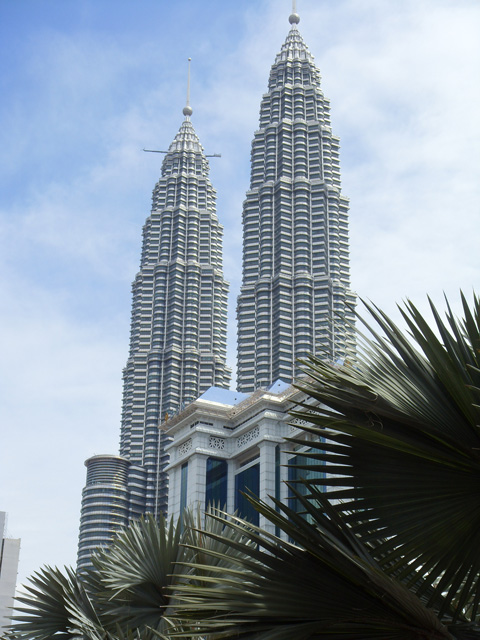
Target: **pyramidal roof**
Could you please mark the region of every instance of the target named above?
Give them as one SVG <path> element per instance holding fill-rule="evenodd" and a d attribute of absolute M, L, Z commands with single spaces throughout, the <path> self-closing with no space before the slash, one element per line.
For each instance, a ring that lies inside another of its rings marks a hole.
<path fill-rule="evenodd" d="M 289 20 L 292 26 L 282 47 L 280 52 L 276 55 L 275 64 L 276 64 L 282 61 L 300 59 L 305 59 L 314 64 L 314 59 L 303 39 L 299 31 L 297 26 L 300 19 L 298 14 L 294 13 L 290 16 Z"/>
<path fill-rule="evenodd" d="M 169 148 L 168 153 L 187 151 L 191 151 L 201 153 L 205 153 L 202 146 L 191 122 L 189 116 L 186 116 L 179 130 Z"/>

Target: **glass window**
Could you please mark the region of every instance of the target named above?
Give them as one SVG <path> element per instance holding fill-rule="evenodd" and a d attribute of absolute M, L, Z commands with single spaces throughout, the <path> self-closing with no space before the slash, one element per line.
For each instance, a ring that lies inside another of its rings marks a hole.
<path fill-rule="evenodd" d="M 289 466 L 288 471 L 288 482 L 294 482 L 300 480 L 300 479 L 311 480 L 325 477 L 325 472 L 316 470 L 300 469 L 295 466 Z M 302 465 L 309 466 L 318 464 L 318 461 L 301 455 L 302 454 L 298 454 L 289 459 L 288 465 Z M 293 497 L 293 493 L 289 489 L 289 501 L 288 506 L 298 513 L 303 510 L 300 503 L 298 499 Z M 295 486 L 296 491 L 302 495 L 306 495 L 307 491 L 307 487 L 298 481 L 294 486 Z"/>
<path fill-rule="evenodd" d="M 226 460 L 222 460 L 209 457 L 206 463 L 206 485 L 205 504 L 207 509 L 209 505 L 220 506 L 221 509 L 226 508 L 227 502 L 227 480 L 228 466 Z"/>
<path fill-rule="evenodd" d="M 247 499 L 244 493 L 252 492 L 255 496 L 259 496 L 259 490 L 260 464 L 258 463 L 249 467 L 235 476 L 235 509 L 240 517 L 244 518 L 255 525 L 259 526 L 259 514 Z"/>

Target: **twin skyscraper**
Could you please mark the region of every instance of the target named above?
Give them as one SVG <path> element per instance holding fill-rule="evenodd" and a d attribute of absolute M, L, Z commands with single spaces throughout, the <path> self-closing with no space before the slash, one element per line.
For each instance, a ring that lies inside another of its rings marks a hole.
<path fill-rule="evenodd" d="M 151 212 L 144 226 L 140 269 L 133 284 L 130 348 L 124 376 L 120 455 L 95 456 L 87 461 L 87 481 L 83 492 L 79 542 L 78 569 L 88 567 L 92 549 L 109 543 L 117 530 L 144 512 L 167 513 L 169 451 L 172 438 L 168 424 L 211 387 L 228 389 L 232 373 L 226 363 L 228 285 L 223 276 L 222 255 L 223 228 L 216 215 L 215 192 L 210 181 L 208 161 L 191 122 L 192 110 L 187 100 L 183 123 L 164 157 L 161 175 L 153 191 Z M 298 30 L 299 17 L 295 11 L 289 18 L 291 29 L 271 69 L 268 90 L 261 100 L 259 128 L 252 142 L 250 187 L 243 205 L 243 261 L 242 284 L 237 306 L 238 337 L 237 358 L 237 386 L 241 399 L 259 389 L 268 389 L 276 380 L 291 383 L 299 374 L 298 359 L 313 354 L 336 362 L 354 351 L 353 323 L 355 298 L 349 287 L 348 201 L 341 192 L 338 138 L 331 133 L 329 103 L 321 91 L 319 71 Z"/>

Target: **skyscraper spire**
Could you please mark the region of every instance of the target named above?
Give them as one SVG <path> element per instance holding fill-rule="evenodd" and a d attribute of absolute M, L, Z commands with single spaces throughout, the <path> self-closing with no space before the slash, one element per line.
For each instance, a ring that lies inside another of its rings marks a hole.
<path fill-rule="evenodd" d="M 243 207 L 243 279 L 237 307 L 238 327 L 238 390 L 244 392 L 268 386 L 278 378 L 290 383 L 300 372 L 297 360 L 311 353 L 330 360 L 342 358 L 353 349 L 353 338 L 348 326 L 353 317 L 354 296 L 349 290 L 348 201 L 341 193 L 339 158 L 339 140 L 332 134 L 328 101 L 321 92 L 319 71 L 298 30 L 299 17 L 294 2 L 289 21 L 292 26 L 271 70 L 268 88 L 260 106 L 260 125 L 252 143 L 251 183 Z"/>
<path fill-rule="evenodd" d="M 193 112 L 193 110 L 190 105 L 190 74 L 191 62 L 191 58 L 188 58 L 188 65 L 187 86 L 187 90 L 186 105 L 183 109 L 183 115 L 187 117 L 187 118 L 191 116 Z"/>
<path fill-rule="evenodd" d="M 298 24 L 300 21 L 300 17 L 297 12 L 296 5 L 296 0 L 292 0 L 292 12 L 290 16 L 289 17 L 289 21 L 292 26 Z"/>

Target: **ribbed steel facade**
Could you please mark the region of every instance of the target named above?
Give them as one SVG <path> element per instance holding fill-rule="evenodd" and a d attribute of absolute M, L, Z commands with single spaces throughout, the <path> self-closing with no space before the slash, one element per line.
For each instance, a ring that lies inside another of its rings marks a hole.
<path fill-rule="evenodd" d="M 339 151 L 339 139 L 332 134 L 329 111 L 330 106 L 320 87 L 320 73 L 297 27 L 299 17 L 295 14 L 290 17 L 292 27 L 271 69 L 268 91 L 263 97 L 260 110 L 260 126 L 253 139 L 251 157 L 251 181 L 243 209 L 243 279 L 237 307 L 238 329 L 238 362 L 237 379 L 239 391 L 246 392 L 268 386 L 278 378 L 290 383 L 300 371 L 296 360 L 311 353 L 330 360 L 343 358 L 354 350 L 353 333 L 348 324 L 353 321 L 355 297 L 349 290 L 348 199 L 341 194 Z"/>
<path fill-rule="evenodd" d="M 290 16 L 292 27 L 271 69 L 268 90 L 261 103 L 259 128 L 252 143 L 251 180 L 243 208 L 243 280 L 238 302 L 238 390 L 245 393 L 268 387 L 279 378 L 289 384 L 299 372 L 297 360 L 311 353 L 335 361 L 354 353 L 353 329 L 355 297 L 349 287 L 348 200 L 341 192 L 338 138 L 331 133 L 329 103 L 320 89 L 320 74 L 298 30 L 298 15 Z M 228 388 L 231 374 L 226 365 L 227 284 L 222 275 L 222 229 L 215 212 L 216 195 L 209 179 L 209 164 L 190 121 L 191 108 L 184 108 L 185 120 L 164 158 L 160 178 L 153 191 L 152 211 L 144 226 L 140 270 L 133 284 L 130 350 L 124 374 L 120 456 L 98 456 L 87 461 L 87 481 L 82 506 L 79 564 L 87 562 L 91 549 L 97 544 L 108 544 L 116 530 L 143 512 L 166 513 L 168 501 L 167 467 L 169 438 L 161 428 L 166 418 L 176 414 L 212 386 Z"/>
<path fill-rule="evenodd" d="M 160 178 L 153 191 L 151 213 L 144 226 L 140 270 L 133 284 L 130 354 L 124 371 L 124 383 L 120 454 L 147 471 L 146 510 L 155 513 L 166 512 L 168 497 L 168 480 L 163 470 L 169 460 L 164 450 L 166 439 L 159 427 L 167 415 L 171 416 L 194 400 L 211 386 L 229 387 L 230 371 L 226 365 L 227 308 L 228 285 L 223 276 L 222 255 L 223 229 L 216 215 L 216 194 L 209 179 L 209 165 L 188 114 L 164 159 Z"/>

